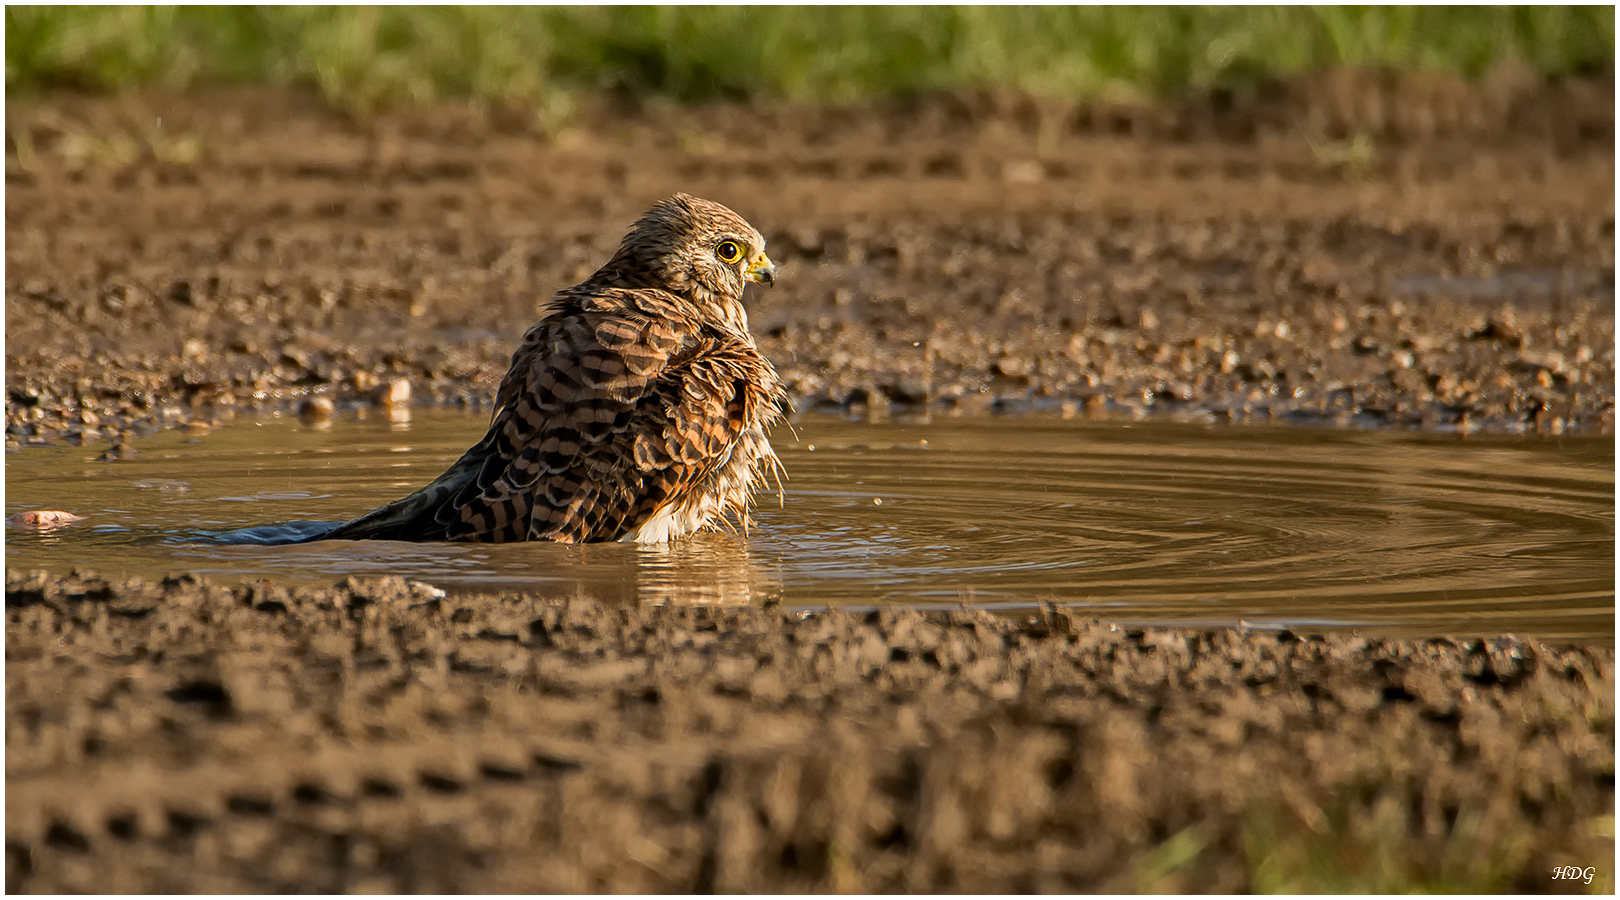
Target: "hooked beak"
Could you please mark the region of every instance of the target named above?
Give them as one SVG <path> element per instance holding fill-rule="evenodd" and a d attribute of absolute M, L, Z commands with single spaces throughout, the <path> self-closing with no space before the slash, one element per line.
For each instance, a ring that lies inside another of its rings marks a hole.
<path fill-rule="evenodd" d="M 762 252 L 755 260 L 751 262 L 745 271 L 745 275 L 748 280 L 764 284 L 768 287 L 774 286 L 776 268 L 773 262 Z"/>

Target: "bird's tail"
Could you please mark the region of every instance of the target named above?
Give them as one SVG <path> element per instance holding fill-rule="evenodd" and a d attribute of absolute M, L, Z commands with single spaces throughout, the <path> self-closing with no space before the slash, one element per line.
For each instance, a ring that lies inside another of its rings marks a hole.
<path fill-rule="evenodd" d="M 384 505 L 360 517 L 340 525 L 333 529 L 304 539 L 301 543 L 328 540 L 360 540 L 441 541 L 447 539 L 447 525 L 439 520 L 439 513 L 479 471 L 483 459 L 473 449 L 431 483 L 408 496 Z"/>

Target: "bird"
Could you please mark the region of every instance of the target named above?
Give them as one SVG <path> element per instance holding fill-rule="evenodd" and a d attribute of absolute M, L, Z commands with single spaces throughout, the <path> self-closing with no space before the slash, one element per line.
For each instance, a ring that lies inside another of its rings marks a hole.
<path fill-rule="evenodd" d="M 742 299 L 746 283 L 774 286 L 777 268 L 766 254 L 764 237 L 741 216 L 719 203 L 679 193 L 656 203 L 633 224 L 610 259 L 583 282 L 557 292 L 542 308 L 542 318 L 524 334 L 498 390 L 488 432 L 439 477 L 418 491 L 307 540 L 453 541 L 499 543 L 524 541 L 661 543 L 719 527 L 748 530 L 753 495 L 771 473 L 782 474 L 768 434 L 790 405 L 774 366 L 760 353 L 750 333 Z"/>

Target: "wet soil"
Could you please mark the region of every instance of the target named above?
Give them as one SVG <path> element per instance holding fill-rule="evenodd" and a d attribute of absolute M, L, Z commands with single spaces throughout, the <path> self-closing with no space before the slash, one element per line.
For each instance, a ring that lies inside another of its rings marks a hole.
<path fill-rule="evenodd" d="M 1022 621 L 965 611 L 792 614 L 769 609 L 631 607 L 513 594 L 451 598 L 396 578 L 294 590 L 268 583 L 224 588 L 192 577 L 116 582 L 81 575 L 7 580 L 7 890 L 17 891 L 906 891 L 1243 890 L 1281 886 L 1309 871 L 1355 873 L 1352 887 L 1544 890 L 1581 886 L 1549 880 L 1555 865 L 1607 865 L 1613 842 L 1594 829 L 1614 808 L 1614 651 L 1514 640 L 1379 640 L 1359 636 L 1115 629 L 1050 610 Z"/>
<path fill-rule="evenodd" d="M 1074 412 L 1260 417 L 1358 425 L 1608 431 L 1613 425 L 1613 80 L 1543 84 L 1504 77 L 1480 86 L 1348 73 L 1252 96 L 1226 96 L 1164 109 L 1059 106 L 991 96 L 944 96 L 861 110 L 595 105 L 549 138 L 506 116 L 438 108 L 355 123 L 300 95 L 255 93 L 16 102 L 7 147 L 7 429 L 14 443 L 66 435 L 90 442 L 307 398 L 350 404 L 384 390 L 410 390 L 418 401 L 486 403 L 540 300 L 594 270 L 649 202 L 680 189 L 725 202 L 758 225 L 783 268 L 778 287 L 752 299 L 752 325 L 802 408 L 1015 410 L 1044 404 Z"/>
<path fill-rule="evenodd" d="M 208 426 L 243 409 L 376 400 L 486 404 L 538 302 L 594 269 L 649 202 L 680 189 L 731 204 L 765 232 L 782 278 L 751 301 L 754 328 L 803 408 L 837 408 L 874 418 L 909 407 L 939 414 L 1052 406 L 1074 414 L 1256 417 L 1363 426 L 1612 432 L 1614 379 L 1613 77 L 1548 84 L 1505 75 L 1482 84 L 1342 73 L 1292 85 L 1147 109 L 958 94 L 864 109 L 678 108 L 602 101 L 552 135 L 515 113 L 434 109 L 353 122 L 302 95 L 250 92 L 8 102 L 6 321 L 7 445 L 62 439 L 107 446 L 110 465 L 156 428 Z M 1597 865 L 1613 885 L 1614 652 L 1474 634 L 1431 641 L 1111 628 L 1051 613 L 1025 621 L 969 612 L 791 615 L 772 609 L 625 608 L 532 594 L 449 598 L 396 581 L 298 590 L 272 583 L 120 582 L 57 574 L 7 576 L 7 889 L 12 890 L 1242 890 L 1254 888 L 1559 890 L 1554 865 Z"/>

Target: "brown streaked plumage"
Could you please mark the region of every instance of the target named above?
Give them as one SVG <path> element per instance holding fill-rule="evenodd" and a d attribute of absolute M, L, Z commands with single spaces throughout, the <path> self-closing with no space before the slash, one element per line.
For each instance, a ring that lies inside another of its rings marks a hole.
<path fill-rule="evenodd" d="M 747 280 L 774 283 L 774 271 L 760 234 L 736 213 L 716 203 L 679 194 L 655 205 L 630 230 L 612 258 L 587 280 L 554 296 L 541 320 L 526 333 L 496 396 L 496 409 L 487 435 L 429 486 L 314 539 L 365 539 L 482 541 L 663 541 L 719 525 L 728 515 L 746 528 L 752 492 L 777 461 L 766 433 L 781 416 L 787 399 L 774 369 L 755 347 L 740 300 Z"/>

